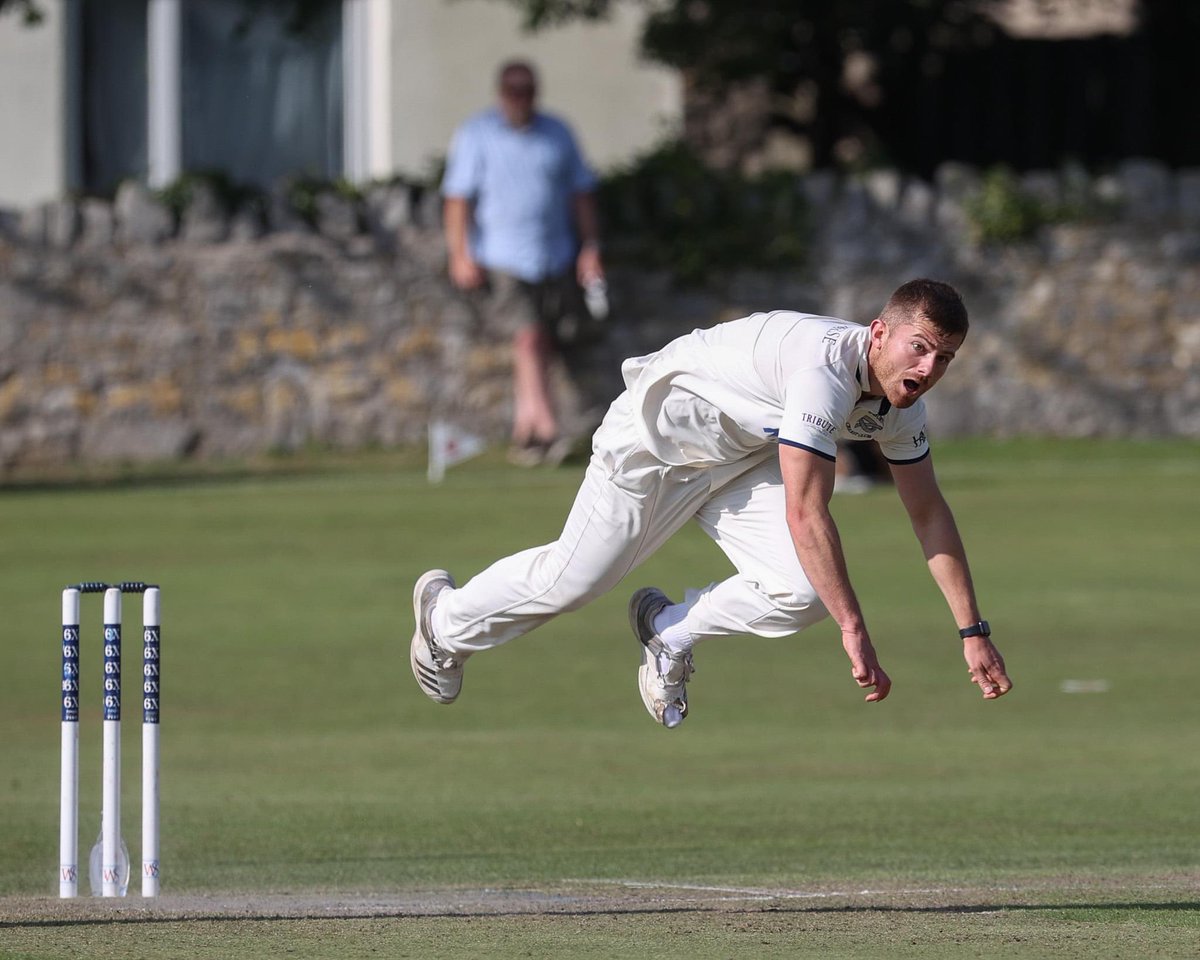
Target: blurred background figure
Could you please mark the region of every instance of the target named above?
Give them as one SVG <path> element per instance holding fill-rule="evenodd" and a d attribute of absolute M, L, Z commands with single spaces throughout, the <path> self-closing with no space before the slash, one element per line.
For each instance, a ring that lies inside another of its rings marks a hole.
<path fill-rule="evenodd" d="M 445 230 L 451 280 L 460 289 L 472 293 L 490 330 L 512 336 L 514 407 L 509 460 L 524 467 L 561 460 L 569 448 L 569 439 L 561 435 L 550 390 L 549 365 L 554 349 L 552 331 L 564 317 L 586 311 L 580 285 L 597 289 L 604 279 L 594 193 L 596 180 L 565 121 L 537 110 L 537 75 L 531 63 L 515 60 L 503 64 L 497 74 L 497 105 L 471 117 L 454 133 L 442 186 Z"/>
<path fill-rule="evenodd" d="M 892 478 L 887 463 L 877 443 L 871 440 L 839 443 L 834 486 L 834 493 L 843 494 L 856 494 L 865 493 L 880 484 L 891 484 Z"/>

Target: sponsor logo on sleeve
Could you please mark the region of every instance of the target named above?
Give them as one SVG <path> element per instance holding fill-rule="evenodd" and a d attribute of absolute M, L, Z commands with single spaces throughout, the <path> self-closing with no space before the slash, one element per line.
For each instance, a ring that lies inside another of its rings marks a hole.
<path fill-rule="evenodd" d="M 805 413 L 801 415 L 801 420 L 805 423 L 815 427 L 822 433 L 832 436 L 836 430 L 836 425 L 831 421 L 818 415 Z"/>
<path fill-rule="evenodd" d="M 919 448 L 927 443 L 927 437 L 925 429 L 922 429 L 918 435 L 912 437 L 912 441 L 914 448 Z"/>

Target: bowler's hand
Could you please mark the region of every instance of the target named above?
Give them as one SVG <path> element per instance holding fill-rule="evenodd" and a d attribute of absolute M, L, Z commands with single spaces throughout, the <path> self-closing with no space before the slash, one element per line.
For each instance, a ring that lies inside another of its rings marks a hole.
<path fill-rule="evenodd" d="M 450 277 L 455 286 L 463 290 L 474 290 L 483 286 L 486 279 L 485 273 L 478 263 L 468 254 L 450 256 L 449 267 Z"/>
<path fill-rule="evenodd" d="M 995 699 L 1009 692 L 1012 688 L 1013 684 L 1006 674 L 1004 660 L 989 638 L 985 636 L 977 636 L 964 639 L 964 657 L 967 662 L 972 682 L 979 686 L 984 699 Z"/>
<path fill-rule="evenodd" d="M 891 680 L 879 664 L 872 643 L 865 634 L 843 632 L 843 647 L 850 660 L 852 669 L 852 677 L 860 688 L 874 688 L 872 692 L 865 697 L 866 702 L 878 702 L 886 698 L 890 692 Z"/>

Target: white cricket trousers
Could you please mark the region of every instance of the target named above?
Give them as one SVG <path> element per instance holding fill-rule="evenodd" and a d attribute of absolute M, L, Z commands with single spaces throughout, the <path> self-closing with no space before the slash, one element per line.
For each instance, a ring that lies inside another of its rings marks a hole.
<path fill-rule="evenodd" d="M 500 645 L 606 593 L 693 517 L 731 560 L 738 573 L 728 579 L 686 592 L 687 627 L 695 639 L 750 633 L 767 637 L 785 637 L 824 618 L 827 612 L 803 572 L 786 525 L 783 488 L 775 446 L 735 463 L 710 466 L 668 466 L 651 454 L 639 438 L 632 417 L 628 393 L 615 400 L 593 440 L 593 453 L 580 489 L 558 540 L 499 560 L 460 587 L 442 592 L 431 619 L 437 642 L 452 652 L 471 654 Z"/>

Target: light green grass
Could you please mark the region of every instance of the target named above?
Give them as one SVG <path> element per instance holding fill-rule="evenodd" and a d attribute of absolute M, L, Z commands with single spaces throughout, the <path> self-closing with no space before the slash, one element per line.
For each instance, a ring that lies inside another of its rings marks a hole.
<path fill-rule="evenodd" d="M 407 669 L 411 583 L 424 568 L 444 564 L 463 579 L 503 553 L 555 537 L 580 471 L 514 472 L 490 458 L 459 467 L 433 489 L 410 459 L 381 456 L 304 472 L 88 487 L 15 489 L 0 493 L 6 691 L 0 726 L 0 894 L 52 895 L 57 854 L 59 590 L 78 578 L 148 578 L 163 583 L 163 886 L 169 892 L 372 892 L 451 886 L 552 887 L 566 880 L 596 879 L 798 888 L 825 885 L 941 887 L 1056 884 L 1055 908 L 993 914 L 789 913 L 775 954 L 766 942 L 747 956 L 797 956 L 796 924 L 810 926 L 824 956 L 850 956 L 877 931 L 905 928 L 931 952 L 890 955 L 961 956 L 989 941 L 979 930 L 1007 930 L 1009 956 L 1051 955 L 1020 944 L 1085 941 L 1095 927 L 1137 934 L 1162 955 L 1198 939 L 1196 897 L 1168 909 L 1123 908 L 1148 877 L 1195 878 L 1200 862 L 1200 658 L 1195 654 L 1200 620 L 1200 452 L 1186 444 L 941 443 L 937 467 L 968 543 L 982 604 L 1017 686 L 1009 698 L 984 704 L 967 680 L 956 635 L 894 494 L 886 490 L 835 502 L 850 565 L 883 663 L 896 683 L 886 704 L 864 705 L 829 623 L 785 642 L 738 638 L 699 647 L 689 722 L 673 733 L 654 726 L 639 703 L 624 605 L 631 589 L 651 582 L 672 593 L 727 575 L 727 560 L 697 529 L 687 529 L 613 594 L 469 665 L 462 702 L 438 708 L 419 695 Z M 345 957 L 370 942 L 389 953 L 434 956 L 438 936 L 466 948 L 476 933 L 500 955 L 651 956 L 654 937 L 700 923 L 693 957 L 729 956 L 773 935 L 757 913 L 741 937 L 736 915 L 649 917 L 550 919 L 291 921 L 271 930 L 301 957 L 342 936 Z M 87 598 L 83 650 L 82 852 L 91 847 L 99 817 L 99 598 Z M 139 715 L 126 695 L 124 831 L 137 860 Z M 203 926 L 139 930 L 146 956 L 184 956 Z M 33 956 L 54 956 L 52 927 L 0 946 Z M 1066 679 L 1107 680 L 1107 694 L 1062 694 Z M 1102 881 L 1117 885 L 1097 900 L 1071 894 Z M 141 608 L 128 597 L 125 622 L 137 623 Z M 127 641 L 127 677 L 138 644 Z"/>

